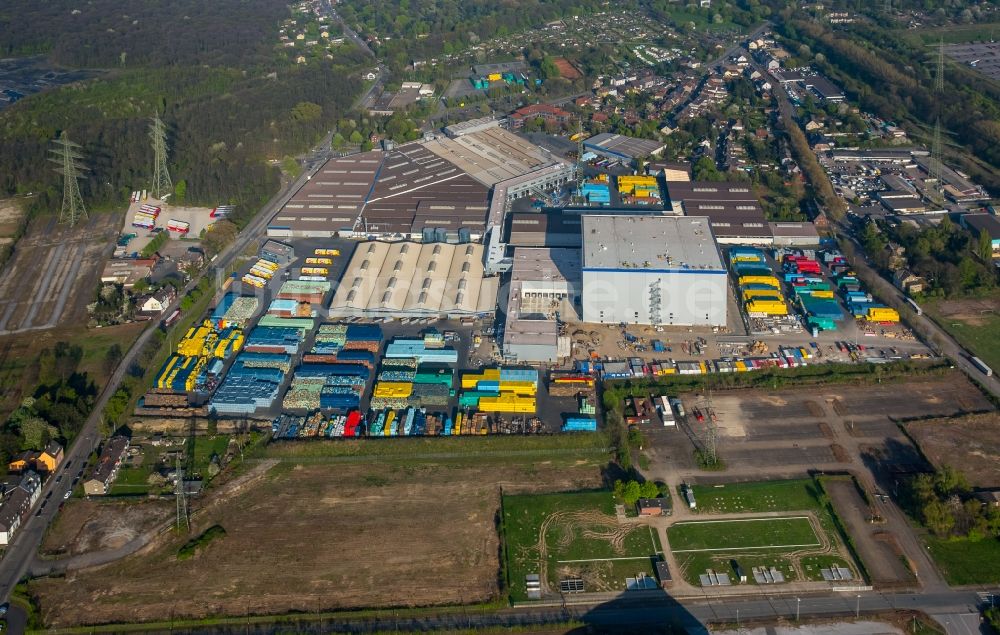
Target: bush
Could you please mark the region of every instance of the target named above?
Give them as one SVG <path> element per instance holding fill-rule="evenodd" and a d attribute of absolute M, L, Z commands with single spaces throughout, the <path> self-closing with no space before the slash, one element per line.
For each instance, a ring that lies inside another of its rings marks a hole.
<path fill-rule="evenodd" d="M 222 526 L 217 524 L 211 526 L 198 536 L 188 541 L 178 549 L 177 556 L 177 560 L 184 560 L 193 557 L 199 548 L 206 546 L 214 540 L 226 536 L 226 531 Z"/>

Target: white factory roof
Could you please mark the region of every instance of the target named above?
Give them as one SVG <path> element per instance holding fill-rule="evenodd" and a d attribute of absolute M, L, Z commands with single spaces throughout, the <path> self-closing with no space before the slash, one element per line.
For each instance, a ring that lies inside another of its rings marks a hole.
<path fill-rule="evenodd" d="M 720 254 L 707 217 L 684 217 L 639 215 L 583 215 L 583 270 L 640 270 L 674 272 L 705 270 L 724 271 Z"/>
<path fill-rule="evenodd" d="M 549 345 L 556 348 L 558 339 L 558 325 L 553 316 L 539 313 L 539 307 L 524 307 L 524 293 L 538 292 L 550 294 L 561 293 L 571 296 L 580 283 L 580 268 L 579 251 L 574 249 L 529 248 L 519 247 L 514 252 L 508 300 L 506 311 L 505 342 L 507 346 L 530 345 Z M 567 298 L 559 307 L 563 320 L 576 319 L 571 298 Z"/>
<path fill-rule="evenodd" d="M 359 243 L 347 267 L 330 305 L 331 314 L 379 313 L 475 313 L 494 310 L 498 286 L 498 278 L 483 278 L 483 246 L 479 244 L 461 244 L 370 241 Z"/>

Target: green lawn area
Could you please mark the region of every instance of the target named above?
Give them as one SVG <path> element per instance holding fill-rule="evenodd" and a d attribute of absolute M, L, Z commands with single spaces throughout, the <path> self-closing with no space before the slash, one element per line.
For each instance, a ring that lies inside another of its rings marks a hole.
<path fill-rule="evenodd" d="M 724 521 L 691 521 L 674 524 L 667 530 L 671 549 L 675 554 L 687 551 L 719 551 L 736 552 L 750 550 L 782 549 L 788 546 L 818 546 L 820 542 L 815 533 L 808 518 L 802 517 L 776 517 L 772 518 L 730 520 Z"/>
<path fill-rule="evenodd" d="M 823 577 L 820 570 L 824 568 L 829 568 L 835 565 L 841 567 L 853 570 L 856 568 L 852 564 L 844 559 L 837 556 L 827 555 L 813 555 L 800 558 L 800 564 L 808 580 L 815 581 L 823 581 Z"/>
<path fill-rule="evenodd" d="M 192 470 L 194 474 L 200 474 L 203 478 L 207 478 L 207 469 L 210 463 L 211 457 L 216 453 L 220 458 L 224 457 L 229 444 L 230 437 L 227 435 L 216 435 L 205 437 L 193 437 L 193 453 Z"/>
<path fill-rule="evenodd" d="M 705 485 L 694 485 L 693 489 L 697 505 L 696 513 L 708 514 L 785 511 L 798 511 L 815 510 L 821 507 L 817 498 L 820 492 L 812 479 L 796 479 L 792 480 L 735 483 L 715 486 Z"/>
<path fill-rule="evenodd" d="M 740 554 L 735 558 L 729 554 L 719 554 L 711 552 L 689 552 L 674 555 L 682 568 L 684 578 L 691 584 L 696 586 L 700 585 L 700 575 L 710 569 L 717 572 L 729 573 L 732 580 L 734 576 L 730 560 L 736 559 L 744 571 L 748 584 L 755 584 L 752 571 L 752 567 L 764 567 L 768 569 L 773 567 L 781 572 L 787 581 L 796 581 L 797 577 L 789 559 L 775 553 L 748 553 Z"/>
<path fill-rule="evenodd" d="M 929 537 L 925 540 L 936 563 L 943 573 L 948 583 L 954 585 L 989 584 L 1000 583 L 1000 539 L 986 539 L 979 541 L 972 541 L 964 539 L 945 540 Z"/>
<path fill-rule="evenodd" d="M 961 43 L 981 41 L 990 41 L 1000 34 L 1000 23 L 994 22 L 992 23 L 982 23 L 963 25 L 950 25 L 942 27 L 932 27 L 912 30 L 908 29 L 898 31 L 904 38 L 912 42 L 928 44 L 936 44 L 942 41 L 946 44 L 953 43 Z"/>
<path fill-rule="evenodd" d="M 110 495 L 128 495 L 145 494 L 149 492 L 150 488 L 147 479 L 151 472 L 151 467 L 147 465 L 137 467 L 128 467 L 124 466 L 119 469 L 118 475 L 110 490 Z"/>
<path fill-rule="evenodd" d="M 1000 330 L 1000 315 L 985 313 L 979 318 L 983 320 L 982 325 L 973 326 L 956 319 L 941 316 L 934 310 L 934 317 L 936 322 L 964 346 L 973 352 L 989 366 L 995 370 L 1000 369 L 1000 337 L 996 337 Z"/>
<path fill-rule="evenodd" d="M 609 491 L 503 496 L 503 534 L 505 543 L 508 583 L 512 600 L 526 600 L 525 574 L 543 573 L 539 543 L 543 523 L 550 520 L 544 537 L 547 554 L 544 570 L 549 584 L 556 588 L 560 579 L 580 576 L 586 581 L 588 591 L 624 590 L 624 578 L 641 572 L 653 576 L 653 557 L 661 551 L 658 537 L 649 527 L 637 525 L 622 536 L 623 527 L 615 520 L 613 496 Z"/>

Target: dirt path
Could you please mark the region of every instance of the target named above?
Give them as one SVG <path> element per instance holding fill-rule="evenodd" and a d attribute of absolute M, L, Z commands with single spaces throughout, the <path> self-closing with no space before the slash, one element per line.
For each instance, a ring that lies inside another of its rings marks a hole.
<path fill-rule="evenodd" d="M 606 527 L 608 531 L 596 531 L 586 528 L 579 531 L 584 538 L 607 541 L 616 552 L 621 552 L 624 548 L 624 541 L 628 535 L 644 524 L 635 519 L 630 519 L 623 525 L 614 517 L 595 511 L 559 511 L 548 515 L 540 526 L 537 547 L 539 555 L 540 588 L 543 596 L 552 593 L 548 580 L 548 553 L 547 540 L 549 531 L 556 522 L 565 529 L 558 544 L 564 548 L 571 543 L 580 525 Z"/>

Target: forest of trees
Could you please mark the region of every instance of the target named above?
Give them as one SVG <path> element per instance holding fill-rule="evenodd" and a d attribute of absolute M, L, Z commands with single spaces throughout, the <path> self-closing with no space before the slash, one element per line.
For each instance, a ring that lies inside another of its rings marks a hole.
<path fill-rule="evenodd" d="M 89 0 L 83 3 L 66 0 L 6 0 L 0 8 L 0 58 L 45 54 L 52 63 L 67 67 L 88 68 L 209 65 L 247 68 L 270 64 L 280 21 L 290 14 L 284 3 L 270 0 L 172 0 L 166 3 L 155 0 L 130 0 L 127 4 L 116 0 Z"/>
<path fill-rule="evenodd" d="M 36 192 L 32 212 L 57 210 L 60 198 L 59 178 L 45 159 L 52 139 L 64 130 L 81 146 L 88 169 L 80 186 L 87 204 L 98 209 L 123 200 L 127 192 L 147 185 L 152 169 L 152 153 L 148 140 L 149 118 L 157 111 L 168 125 L 169 162 L 174 182 L 182 185 L 186 204 L 237 204 L 236 222 L 240 222 L 279 188 L 279 168 L 267 162 L 304 151 L 350 108 L 362 85 L 357 71 L 370 62 L 358 48 L 316 64 L 296 65 L 281 62 L 275 54 L 278 24 L 289 15 L 287 6 L 265 0 L 222 0 L 208 4 L 187 0 L 170 3 L 140 0 L 124 11 L 120 3 L 97 0 L 74 13 L 70 2 L 30 3 L 17 0 L 0 8 L 0 49 L 6 54 L 45 53 L 53 63 L 105 67 L 109 70 L 97 79 L 48 91 L 23 99 L 0 113 L 0 144 L 7 150 L 0 155 L 0 196 Z M 128 35 L 117 39 L 124 26 L 117 23 L 127 14 Z"/>

